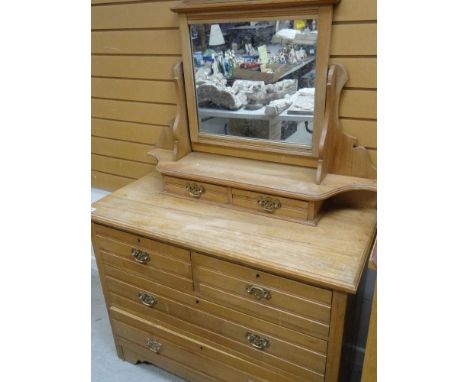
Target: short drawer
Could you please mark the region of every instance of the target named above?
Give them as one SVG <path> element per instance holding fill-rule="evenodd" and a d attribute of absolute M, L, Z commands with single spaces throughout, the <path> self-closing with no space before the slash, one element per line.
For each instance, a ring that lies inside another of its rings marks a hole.
<path fill-rule="evenodd" d="M 203 200 L 220 203 L 229 203 L 229 193 L 228 188 L 206 183 L 176 178 L 175 177 L 163 176 L 163 187 L 165 192 L 185 196 L 190 198 Z"/>
<path fill-rule="evenodd" d="M 250 380 L 268 382 L 268 381 L 287 382 L 297 381 L 256 365 L 255 360 L 251 362 L 241 359 L 204 342 L 201 338 L 186 333 L 182 333 L 161 323 L 156 324 L 117 308 L 111 306 L 110 313 L 114 329 L 118 337 L 147 350 L 146 351 L 174 360 L 222 381 L 243 382 Z"/>
<path fill-rule="evenodd" d="M 150 251 L 156 254 L 159 254 L 170 258 L 188 263 L 190 263 L 190 252 L 189 250 L 148 238 L 112 228 L 98 224 L 95 224 L 95 235 L 98 237 L 104 237 L 112 239 L 134 247 L 142 248 Z"/>
<path fill-rule="evenodd" d="M 317 339 L 314 347 L 320 349 L 320 352 L 292 344 L 280 339 L 276 336 L 211 314 L 203 311 L 206 305 L 205 301 L 196 300 L 194 304 L 187 305 L 153 292 L 142 289 L 115 279 L 106 279 L 107 284 L 110 291 L 110 301 L 111 305 L 144 317 L 152 321 L 161 321 L 168 325 L 190 334 L 199 336 L 207 341 L 223 346 L 246 360 L 255 359 L 269 367 L 296 376 L 307 381 L 321 380 L 325 371 L 326 357 L 326 343 Z M 148 299 L 152 299 L 153 303 L 150 307 L 139 300 L 140 293 L 145 293 Z"/>
<path fill-rule="evenodd" d="M 245 208 L 259 212 L 270 214 L 275 216 L 297 220 L 307 220 L 308 216 L 308 202 L 300 200 L 292 199 L 237 189 L 232 189 L 232 204 L 235 206 Z"/>
<path fill-rule="evenodd" d="M 124 270 L 142 275 L 179 289 L 193 290 L 192 273 L 190 259 L 190 254 L 184 249 L 172 246 L 162 243 L 146 239 L 135 238 L 134 235 L 100 226 L 97 226 L 95 240 L 95 244 L 99 252 L 99 256 L 102 262 Z"/>
<path fill-rule="evenodd" d="M 327 339 L 328 335 L 331 310 L 331 291 L 303 284 L 263 272 L 196 253 L 193 253 L 194 279 L 195 289 L 199 295 L 216 302 L 258 317 L 307 333 Z"/>

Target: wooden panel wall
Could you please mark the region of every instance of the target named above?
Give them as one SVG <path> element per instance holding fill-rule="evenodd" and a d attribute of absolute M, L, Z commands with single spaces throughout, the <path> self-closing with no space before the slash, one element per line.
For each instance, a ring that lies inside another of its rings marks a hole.
<path fill-rule="evenodd" d="M 92 187 L 114 190 L 142 176 L 153 169 L 155 161 L 145 154 L 156 144 L 162 127 L 170 124 L 175 112 L 175 90 L 171 80 L 171 67 L 181 59 L 177 17 L 169 10 L 174 1 L 122 0 L 92 0 L 92 45 L 92 119 Z M 369 148 L 373 160 L 377 161 L 376 98 L 377 81 L 376 76 L 376 0 L 341 0 L 334 13 L 331 53 L 331 63 L 341 63 L 348 69 L 349 77 L 340 107 L 340 116 L 344 130 L 358 138 L 358 143 Z"/>

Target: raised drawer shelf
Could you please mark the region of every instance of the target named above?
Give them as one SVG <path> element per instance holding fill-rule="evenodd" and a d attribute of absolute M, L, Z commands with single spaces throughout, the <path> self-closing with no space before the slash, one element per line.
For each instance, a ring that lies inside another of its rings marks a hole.
<path fill-rule="evenodd" d="M 312 225 L 316 225 L 320 217 L 320 210 L 324 201 L 333 196 L 344 192 L 361 190 L 370 191 L 376 191 L 376 180 L 329 174 L 320 185 L 314 183 L 316 169 L 307 168 L 240 158 L 229 157 L 213 154 L 193 152 L 178 161 L 159 161 L 157 168 L 163 176 L 163 187 L 165 192 L 198 200 L 202 200 L 273 217 Z"/>

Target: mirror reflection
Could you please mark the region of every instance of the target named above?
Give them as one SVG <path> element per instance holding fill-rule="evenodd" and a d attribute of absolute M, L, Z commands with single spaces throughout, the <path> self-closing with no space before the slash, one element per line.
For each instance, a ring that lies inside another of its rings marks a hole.
<path fill-rule="evenodd" d="M 283 20 L 210 24 L 194 24 L 190 26 L 191 41 L 200 133 L 215 135 L 232 136 L 311 146 L 312 140 L 315 86 L 315 71 L 317 31 L 317 19 L 296 19 L 294 20 Z"/>

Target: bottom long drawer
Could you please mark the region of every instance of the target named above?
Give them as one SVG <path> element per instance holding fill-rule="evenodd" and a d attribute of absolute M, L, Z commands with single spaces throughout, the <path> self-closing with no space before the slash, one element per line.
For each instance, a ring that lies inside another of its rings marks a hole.
<path fill-rule="evenodd" d="M 173 331 L 163 326 L 155 324 L 115 307 L 111 307 L 110 312 L 114 330 L 119 339 L 123 339 L 139 347 L 141 353 L 144 349 L 148 355 L 159 356 L 187 366 L 221 381 L 230 382 L 243 382 L 247 381 L 260 382 L 293 381 L 269 370 L 265 369 L 206 344 Z M 178 370 L 173 370 L 176 374 Z"/>
<path fill-rule="evenodd" d="M 206 374 L 189 367 L 168 357 L 164 354 L 160 354 L 150 351 L 145 346 L 138 345 L 121 337 L 117 340 L 123 351 L 124 359 L 132 363 L 143 362 L 148 362 L 154 365 L 177 375 L 191 382 L 219 382 L 219 380 L 209 376 Z"/>

